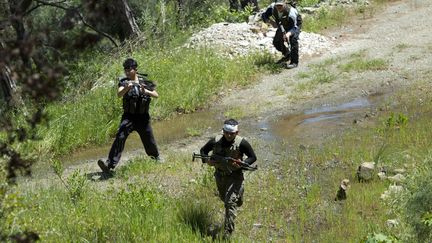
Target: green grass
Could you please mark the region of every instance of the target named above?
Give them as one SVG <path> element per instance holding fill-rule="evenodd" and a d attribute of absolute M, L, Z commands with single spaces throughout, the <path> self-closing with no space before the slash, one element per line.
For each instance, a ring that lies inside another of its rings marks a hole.
<path fill-rule="evenodd" d="M 304 31 L 318 33 L 323 30 L 329 28 L 333 27 L 338 26 L 347 21 L 347 19 L 351 17 L 350 15 L 350 11 L 343 7 L 336 7 L 332 9 L 320 8 L 317 12 L 317 14 L 304 21 L 303 27 Z"/>
<path fill-rule="evenodd" d="M 156 82 L 160 98 L 152 100 L 151 113 L 154 119 L 166 119 L 176 112 L 188 113 L 207 105 L 219 95 L 225 89 L 248 85 L 256 79 L 258 73 L 266 69 L 253 64 L 258 62 L 261 66 L 270 61 L 267 54 L 231 59 L 221 58 L 209 50 L 196 50 L 178 49 L 174 51 L 147 51 L 139 50 L 131 54 L 139 63 L 139 72 L 148 73 L 150 78 Z M 48 150 L 51 155 L 62 155 L 80 147 L 84 147 L 90 144 L 102 144 L 108 142 L 116 130 L 122 112 L 121 101 L 116 95 L 117 85 L 116 77 L 123 75 L 121 66 L 123 59 L 129 56 L 120 53 L 109 58 L 96 58 L 96 60 L 103 60 L 103 64 L 94 63 L 88 67 L 88 71 L 80 70 L 81 64 L 76 64 L 78 72 L 74 72 L 68 79 L 73 80 L 82 80 L 84 84 L 92 84 L 99 87 L 81 95 L 79 90 L 70 93 L 75 96 L 65 96 L 65 101 L 48 107 L 47 111 L 51 119 L 47 127 L 40 130 L 39 135 L 45 139 L 36 145 L 38 151 L 45 154 Z M 94 80 L 94 72 L 99 73 L 98 79 Z M 86 73 L 91 71 L 93 75 Z M 70 81 L 74 83 L 78 81 Z"/>
<path fill-rule="evenodd" d="M 320 85 L 333 82 L 339 78 L 342 72 L 357 72 L 376 71 L 388 69 L 389 64 L 386 60 L 379 58 L 375 58 L 371 59 L 367 57 L 365 50 L 351 54 L 345 58 L 340 57 L 327 59 L 317 64 L 312 64 L 308 66 L 310 68 L 306 71 L 300 72 L 296 75 L 299 79 L 304 80 L 296 84 L 293 97 L 302 93 L 303 92 L 311 91 Z"/>
<path fill-rule="evenodd" d="M 377 59 L 366 60 L 360 59 L 352 60 L 345 64 L 340 65 L 340 69 L 345 72 L 356 71 L 360 72 L 363 71 L 373 71 L 386 70 L 388 67 L 388 63 L 384 59 L 376 58 Z"/>
<path fill-rule="evenodd" d="M 401 44 L 396 45 L 394 49 L 397 51 L 401 51 L 410 47 L 410 45 L 405 43 L 401 43 Z"/>
<path fill-rule="evenodd" d="M 309 16 L 305 19 L 302 27 L 304 31 L 309 32 L 319 33 L 327 29 L 334 27 L 338 27 L 346 23 L 351 20 L 355 16 L 362 16 L 363 20 L 374 16 L 378 10 L 382 8 L 382 6 L 389 2 L 391 2 L 394 0 L 375 0 L 370 4 L 365 4 L 360 2 L 351 6 L 345 6 L 323 7 L 319 8 L 316 14 Z M 299 5 L 302 7 L 314 6 L 319 1 L 313 0 L 306 0 L 304 1 L 300 1 Z"/>
<path fill-rule="evenodd" d="M 410 242 L 427 242 L 430 231 L 421 221 L 428 211 L 423 202 L 430 199 L 431 127 L 432 104 L 430 94 L 422 95 L 417 91 L 428 91 L 431 84 L 427 81 L 393 98 L 400 106 L 383 109 L 370 125 L 356 129 L 328 140 L 321 147 L 291 150 L 270 163 L 259 161 L 260 170 L 246 175 L 245 202 L 238 215 L 233 242 L 300 242 L 363 242 L 370 233 L 380 233 Z M 48 179 L 44 189 L 33 188 L 29 183 L 7 189 L 1 184 L 2 207 L 0 229 L 7 234 L 26 231 L 36 231 L 44 242 L 106 241 L 123 242 L 212 242 L 205 229 L 222 221 L 223 204 L 214 194 L 216 190 L 211 168 L 190 162 L 190 155 L 174 152 L 167 156 L 167 164 L 158 164 L 143 158 L 134 159 L 118 169 L 115 177 L 105 181 L 86 181 L 87 176 L 78 170 L 65 178 L 66 188 L 60 180 Z M 64 97 L 64 103 L 48 107 L 48 114 L 53 118 L 48 128 L 40 131 L 46 141 L 37 145 L 40 153 L 64 154 L 78 147 L 93 143 L 103 143 L 115 132 L 121 112 L 120 101 L 115 98 L 115 78 L 121 71 L 121 62 L 127 54 L 117 54 L 110 57 L 95 56 L 95 60 L 102 60 L 82 67 L 70 77 L 70 90 L 80 79 L 84 83 L 73 95 Z M 193 51 L 162 53 L 138 52 L 132 55 L 138 59 L 141 70 L 150 74 L 158 83 L 158 90 L 162 98 L 152 104 L 152 115 L 157 118 L 169 117 L 174 110 L 192 111 L 196 108 L 208 104 L 208 97 L 217 94 L 222 88 L 247 85 L 267 62 L 268 56 L 231 60 L 220 59 L 211 53 Z M 415 175 L 408 178 L 407 194 L 388 205 L 378 198 L 388 186 L 389 182 L 375 180 L 366 184 L 356 182 L 354 174 L 359 162 L 374 161 L 392 168 L 406 167 Z M 311 90 L 317 85 L 332 81 L 332 74 L 321 65 L 311 66 L 312 71 L 298 76 L 311 82 Z M 349 71 L 379 70 L 386 67 L 382 59 L 361 61 L 362 55 L 356 53 L 348 61 L 357 64 L 345 68 Z M 340 203 L 332 201 L 342 178 L 348 178 L 351 182 L 347 201 Z M 254 147 L 269 154 L 281 154 L 270 146 L 254 140 Z M 403 222 L 400 228 L 388 229 L 384 221 L 397 216 Z M 334 61 L 323 62 L 336 71 L 345 67 Z M 240 115 L 234 108 L 226 113 L 230 116 Z M 101 88 L 88 91 L 96 82 Z M 100 73 L 96 79 L 93 73 Z"/>
<path fill-rule="evenodd" d="M 230 108 L 224 112 L 224 116 L 226 117 L 230 117 L 234 119 L 241 119 L 241 118 L 246 116 L 245 110 L 239 107 L 232 107 Z"/>
<path fill-rule="evenodd" d="M 357 128 L 327 140 L 322 146 L 291 150 L 290 153 L 279 155 L 270 164 L 259 160 L 260 170 L 246 174 L 245 202 L 238 214 L 233 242 L 265 242 L 270 240 L 288 242 L 309 241 L 330 242 L 359 242 L 378 233 L 401 239 L 415 239 L 417 232 L 424 235 L 428 228 L 418 226 L 417 231 L 411 231 L 410 225 L 421 225 L 420 220 L 428 212 L 420 202 L 429 195 L 421 188 L 427 188 L 431 183 L 428 179 L 432 141 L 431 123 L 432 105 L 430 94 L 419 94 L 417 90 L 425 90 L 426 82 L 391 98 L 400 105 L 391 107 L 388 111 L 384 109 L 366 126 Z M 14 227 L 8 228 L 10 233 L 31 230 L 37 232 L 43 241 L 51 242 L 68 241 L 93 241 L 210 242 L 211 238 L 207 229 L 223 221 L 223 204 L 215 194 L 216 190 L 211 168 L 190 162 L 190 154 L 174 152 L 166 157 L 167 163 L 159 164 L 143 158 L 138 158 L 128 162 L 117 171 L 116 176 L 106 181 L 81 181 L 86 176 L 77 172 L 64 179 L 70 189 L 66 189 L 59 180 L 50 181 L 51 185 L 43 189 L 28 189 L 17 187 L 8 193 L 3 205 L 7 212 L 1 222 Z M 405 198 L 394 198 L 389 204 L 379 199 L 390 183 L 376 179 L 368 183 L 358 183 L 355 178 L 356 168 L 362 161 L 374 161 L 388 168 L 402 168 L 406 165 L 409 172 L 416 176 L 408 177 L 407 189 L 418 193 L 407 193 Z M 351 181 L 347 201 L 337 202 L 333 201 L 340 181 L 346 177 Z M 254 139 L 253 146 L 259 151 L 274 154 L 281 154 L 276 148 Z M 391 218 L 403 220 L 402 228 L 386 228 L 385 221 Z M 415 206 L 406 208 L 406 201 Z"/>
<path fill-rule="evenodd" d="M 128 43 L 123 50 L 108 55 L 103 52 L 94 52 L 83 54 L 82 58 L 66 65 L 71 74 L 64 81 L 65 93 L 61 101 L 48 107 L 47 112 L 51 119 L 47 127 L 40 128 L 38 134 L 43 140 L 30 145 L 37 155 L 45 157 L 60 156 L 85 146 L 105 144 L 110 141 L 117 128 L 122 111 L 121 104 L 121 99 L 116 98 L 117 78 L 123 75 L 121 64 L 126 57 L 134 57 L 139 63 L 139 72 L 150 74 L 150 79 L 155 80 L 161 98 L 152 101 L 151 114 L 154 119 L 165 119 L 171 117 L 175 112 L 188 113 L 211 104 L 224 89 L 248 85 L 256 80 L 264 70 L 274 73 L 280 72 L 280 68 L 274 64 L 274 57 L 268 52 L 252 54 L 248 57 L 233 59 L 221 58 L 209 50 L 189 50 L 182 48 L 174 37 L 172 43 L 167 42 L 168 50 L 162 50 L 156 42 L 145 49 L 136 43 Z M 340 7 L 331 11 L 322 9 L 317 16 L 305 20 L 305 31 L 315 31 L 336 25 L 344 21 L 349 14 Z M 302 77 L 308 78 L 309 82 L 299 84 L 297 89 L 301 91 L 310 90 L 320 84 L 332 82 L 336 75 L 324 66 L 314 68 L 313 72 Z M 366 61 L 356 60 L 341 67 L 346 70 L 380 70 L 386 67 L 385 61 L 380 59 Z M 301 2 L 301 6 L 313 5 L 315 0 Z M 240 117 L 245 116 L 234 111 L 226 113 Z M 184 36 L 179 33 L 180 39 L 185 40 Z M 26 120 L 18 116 L 17 120 Z"/>
<path fill-rule="evenodd" d="M 306 80 L 299 83 L 295 86 L 295 93 L 300 92 L 310 91 L 314 89 L 318 86 L 327 83 L 331 83 L 337 78 L 338 74 L 337 70 L 335 70 L 335 64 L 337 60 L 333 58 L 330 58 L 318 64 L 313 64 L 309 65 L 310 70 L 298 73 L 297 78 Z"/>
<path fill-rule="evenodd" d="M 354 53 L 353 53 L 348 57 L 346 62 L 341 62 L 338 66 L 339 69 L 343 72 L 349 72 L 356 71 L 354 72 L 375 71 L 384 70 L 388 69 L 388 65 L 389 66 L 387 61 L 381 58 L 369 58 L 365 50 L 361 50 L 361 51 Z"/>

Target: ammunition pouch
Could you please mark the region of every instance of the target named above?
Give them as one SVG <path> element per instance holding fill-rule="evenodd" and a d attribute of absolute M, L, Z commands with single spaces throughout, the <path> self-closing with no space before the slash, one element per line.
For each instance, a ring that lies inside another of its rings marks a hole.
<path fill-rule="evenodd" d="M 123 100 L 123 108 L 125 113 L 134 114 L 141 114 L 148 113 L 151 99 L 150 96 L 142 93 L 139 85 L 137 84 L 132 87 L 124 97 Z"/>

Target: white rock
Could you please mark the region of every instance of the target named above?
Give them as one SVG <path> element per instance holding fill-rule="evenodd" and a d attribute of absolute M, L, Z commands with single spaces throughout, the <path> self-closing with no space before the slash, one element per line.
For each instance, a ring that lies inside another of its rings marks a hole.
<path fill-rule="evenodd" d="M 267 51 L 273 54 L 280 53 L 274 48 L 272 43 L 276 30 L 275 28 L 264 28 L 254 25 L 250 25 L 246 23 L 217 23 L 199 32 L 194 34 L 184 46 L 188 48 L 194 48 L 206 46 L 217 49 L 219 54 L 223 56 L 231 56 L 245 55 L 251 52 L 262 51 Z M 333 46 L 333 42 L 320 35 L 312 33 L 303 32 L 300 34 L 299 47 L 299 53 L 300 57 L 304 55 L 311 55 L 327 51 Z M 253 33 L 262 30 L 264 32 Z"/>
<path fill-rule="evenodd" d="M 398 169 L 395 169 L 394 172 L 398 174 L 405 174 L 406 172 L 406 170 L 402 168 Z"/>
<path fill-rule="evenodd" d="M 384 200 L 385 200 L 389 198 L 391 196 L 395 194 L 398 194 L 402 192 L 403 191 L 403 187 L 402 186 L 394 185 L 390 185 L 388 189 L 389 190 L 387 190 L 379 197 Z"/>
<path fill-rule="evenodd" d="M 395 175 L 387 178 L 392 182 L 396 183 L 400 183 L 402 182 L 406 179 L 405 176 L 404 176 L 401 174 L 397 174 Z"/>
<path fill-rule="evenodd" d="M 384 173 L 386 172 L 380 172 L 377 174 L 380 179 L 383 180 L 387 178 L 386 174 Z"/>
<path fill-rule="evenodd" d="M 367 181 L 372 179 L 374 174 L 375 166 L 375 162 L 363 162 L 358 168 L 357 172 L 357 176 L 360 182 L 361 181 Z"/>
<path fill-rule="evenodd" d="M 386 223 L 387 227 L 391 228 L 395 227 L 399 225 L 399 222 L 395 219 L 390 219 L 386 221 Z"/>

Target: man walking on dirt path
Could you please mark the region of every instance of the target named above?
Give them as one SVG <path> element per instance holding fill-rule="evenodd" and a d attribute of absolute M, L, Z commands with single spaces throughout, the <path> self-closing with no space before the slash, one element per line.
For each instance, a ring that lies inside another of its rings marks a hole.
<path fill-rule="evenodd" d="M 277 0 L 270 5 L 262 15 L 263 22 L 269 23 L 275 28 L 277 28 L 277 30 L 273 40 L 273 44 L 276 49 L 281 52 L 283 56 L 277 63 L 280 64 L 290 61 L 290 62 L 286 67 L 289 69 L 297 67 L 299 62 L 299 46 L 298 41 L 302 23 L 302 18 L 295 6 L 296 6 L 294 0 L 291 0 L 289 5 L 283 0 Z M 285 44 L 286 41 L 289 45 L 288 48 Z"/>
<path fill-rule="evenodd" d="M 237 207 L 241 206 L 243 202 L 243 197 L 244 187 L 243 182 L 244 180 L 243 171 L 238 163 L 242 161 L 244 154 L 248 157 L 242 162 L 252 165 L 257 159 L 253 149 L 245 138 L 238 136 L 238 122 L 232 118 L 224 122 L 223 129 L 223 133 L 212 138 L 201 148 L 200 153 L 202 155 L 207 155 L 211 150 L 216 159 L 203 159 L 203 162 L 215 167 L 215 172 L 214 174 L 220 199 L 224 202 L 225 210 L 224 233 L 224 238 L 229 238 L 234 230 L 234 222 L 236 215 Z M 228 161 L 221 158 L 231 157 L 233 159 Z"/>
<path fill-rule="evenodd" d="M 154 159 L 160 161 L 159 153 L 150 123 L 149 106 L 152 98 L 158 98 L 158 94 L 154 83 L 147 79 L 145 75 L 139 75 L 137 71 L 138 64 L 134 59 L 129 58 L 124 61 L 123 66 L 126 77 L 119 79 L 117 95 L 123 98 L 123 113 L 119 127 L 115 138 L 106 161 L 98 160 L 98 165 L 104 173 L 110 173 L 116 166 L 118 164 L 128 136 L 132 131 L 137 131 L 145 148 L 146 153 Z"/>

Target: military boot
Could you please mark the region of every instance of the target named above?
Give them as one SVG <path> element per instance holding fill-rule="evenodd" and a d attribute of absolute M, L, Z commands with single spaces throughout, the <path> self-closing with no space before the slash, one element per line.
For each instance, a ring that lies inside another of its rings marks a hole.
<path fill-rule="evenodd" d="M 110 174 L 112 173 L 112 169 L 115 168 L 107 161 L 105 161 L 101 159 L 99 159 L 97 163 L 98 163 L 98 165 L 101 169 L 103 173 Z"/>
<path fill-rule="evenodd" d="M 289 56 L 285 56 L 280 59 L 275 63 L 277 64 L 281 64 L 290 60 L 290 56 L 288 55 Z"/>
<path fill-rule="evenodd" d="M 292 69 L 298 67 L 298 64 L 296 63 L 291 63 L 287 65 L 287 69 Z"/>

